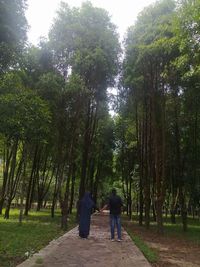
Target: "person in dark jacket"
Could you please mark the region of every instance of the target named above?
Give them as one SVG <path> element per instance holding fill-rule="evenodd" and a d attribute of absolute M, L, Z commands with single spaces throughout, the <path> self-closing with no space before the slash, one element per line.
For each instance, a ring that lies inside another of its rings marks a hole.
<path fill-rule="evenodd" d="M 92 209 L 95 208 L 95 204 L 91 197 L 91 194 L 88 192 L 86 192 L 83 197 L 80 201 L 78 209 L 79 217 L 79 236 L 82 238 L 88 238 L 88 237 L 90 230 L 90 225 Z"/>
<path fill-rule="evenodd" d="M 117 195 L 116 189 L 112 189 L 112 192 L 107 204 L 101 209 L 102 212 L 105 208 L 109 208 L 110 210 L 110 225 L 111 237 L 111 241 L 114 241 L 115 231 L 115 225 L 117 229 L 118 242 L 119 241 L 121 241 L 121 217 L 120 219 L 121 211 L 123 205 L 121 197 Z"/>

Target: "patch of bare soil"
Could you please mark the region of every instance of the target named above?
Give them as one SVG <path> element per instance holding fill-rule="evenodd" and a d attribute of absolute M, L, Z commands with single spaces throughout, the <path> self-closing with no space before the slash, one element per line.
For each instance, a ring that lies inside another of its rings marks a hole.
<path fill-rule="evenodd" d="M 140 237 L 144 241 L 152 248 L 157 250 L 159 255 L 159 261 L 152 266 L 157 267 L 200 267 L 200 245 L 195 244 L 192 242 L 176 236 L 168 236 L 165 234 L 162 236 L 157 234 L 155 231 L 147 230 L 144 228 L 132 223 L 128 223 L 131 228 L 133 232 Z"/>

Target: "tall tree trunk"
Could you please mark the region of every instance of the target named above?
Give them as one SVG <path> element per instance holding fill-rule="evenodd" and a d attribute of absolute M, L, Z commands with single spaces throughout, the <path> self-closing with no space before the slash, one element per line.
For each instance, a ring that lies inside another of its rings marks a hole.
<path fill-rule="evenodd" d="M 173 188 L 172 196 L 171 211 L 170 209 L 171 217 L 171 222 L 172 224 L 176 224 L 176 211 L 177 203 L 179 195 L 179 190 L 176 190 L 176 194 L 175 192 L 175 188 Z"/>
<path fill-rule="evenodd" d="M 38 145 L 36 145 L 34 155 L 32 166 L 31 173 L 29 180 L 27 191 L 26 199 L 25 208 L 24 215 L 27 216 L 28 216 L 28 212 L 30 208 L 30 201 L 31 195 L 33 184 L 34 175 L 36 167 L 37 156 L 38 152 Z"/>
<path fill-rule="evenodd" d="M 18 170 L 16 174 L 16 182 L 15 179 L 15 174 L 17 163 L 17 156 L 18 144 L 18 140 L 15 140 L 12 147 L 13 152 L 12 153 L 12 157 L 11 161 L 10 170 L 8 177 L 8 181 L 7 198 L 7 203 L 4 217 L 5 219 L 9 219 L 9 214 L 12 200 L 13 200 L 15 193 L 16 189 L 15 184 L 16 184 L 18 179 L 18 175 L 21 175 L 18 173 L 20 170 L 18 166 Z"/>
<path fill-rule="evenodd" d="M 157 229 L 158 233 L 163 233 L 163 216 L 162 212 L 164 199 L 164 182 L 165 184 L 164 177 L 164 151 L 164 146 L 162 134 L 163 128 L 162 130 L 156 127 L 158 127 L 157 125 L 154 129 L 155 145 L 155 163 L 156 187 L 156 204 L 157 224 Z M 160 127 L 162 127 L 161 124 Z"/>
<path fill-rule="evenodd" d="M 9 219 L 10 208 L 11 206 L 12 199 L 8 199 L 7 201 L 6 208 L 4 216 L 5 219 Z"/>
<path fill-rule="evenodd" d="M 182 220 L 183 230 L 185 233 L 188 229 L 187 222 L 187 208 L 186 203 L 185 196 L 183 192 L 183 188 L 181 187 L 180 186 L 179 191 L 180 204 L 181 210 L 181 216 Z"/>
<path fill-rule="evenodd" d="M 150 157 L 150 144 L 149 146 L 150 140 L 150 114 L 150 106 L 146 99 L 145 98 L 144 108 L 145 112 L 144 116 L 144 130 L 143 128 L 144 134 L 144 158 L 144 192 L 145 212 L 145 225 L 147 229 L 149 229 L 150 221 L 150 177 L 150 172 L 149 161 L 151 160 Z"/>
<path fill-rule="evenodd" d="M 89 143 L 90 137 L 89 139 L 90 132 L 89 134 L 90 128 L 90 102 L 89 100 L 88 106 L 87 117 L 85 125 L 84 143 L 83 148 L 82 160 L 81 171 L 80 183 L 79 190 L 79 200 L 83 197 L 85 190 L 86 175 L 87 171 L 88 158 L 89 148 Z"/>
<path fill-rule="evenodd" d="M 129 212 L 129 220 L 132 220 L 132 180 L 130 176 L 129 185 L 129 199 L 128 203 L 129 207 L 128 206 Z"/>
<path fill-rule="evenodd" d="M 24 196 L 25 186 L 26 170 L 26 162 L 24 162 L 23 172 L 22 181 L 21 187 L 20 200 L 20 207 L 19 218 L 19 222 L 20 226 L 22 224 L 23 214 L 23 204 Z"/>
<path fill-rule="evenodd" d="M 67 230 L 67 229 L 68 224 L 67 223 L 69 211 L 69 192 L 71 176 L 71 167 L 69 167 L 69 170 L 67 178 L 65 192 L 64 199 L 65 200 L 61 201 L 61 211 L 62 215 L 61 222 L 61 227 L 63 230 Z"/>
<path fill-rule="evenodd" d="M 70 200 L 69 211 L 71 215 L 73 207 L 74 199 L 75 183 L 76 173 L 76 165 L 77 164 L 73 163 L 72 172 L 72 176 L 71 189 L 70 196 Z"/>
<path fill-rule="evenodd" d="M 88 169 L 88 175 L 87 175 L 89 179 L 87 180 L 86 184 L 89 189 L 91 193 L 92 194 L 93 194 L 94 186 L 94 181 L 95 165 L 95 159 L 93 157 L 88 161 L 90 161 L 90 165 Z"/>
<path fill-rule="evenodd" d="M 10 149 L 10 147 L 6 141 L 6 143 L 4 149 L 3 166 L 3 183 L 1 191 L 0 208 L 0 214 L 2 214 L 2 211 L 5 199 L 7 187 L 8 181 L 8 175 L 10 164 L 10 163 L 12 156 L 12 149 Z"/>
<path fill-rule="evenodd" d="M 143 150 L 142 148 L 143 144 L 143 134 L 141 128 L 142 128 L 140 125 L 139 136 L 139 140 L 140 148 L 139 153 L 140 153 L 139 157 L 140 161 L 140 169 L 139 186 L 139 225 L 142 226 L 143 222 L 143 217 L 144 203 L 143 188 L 144 172 L 144 167 Z"/>
<path fill-rule="evenodd" d="M 101 159 L 98 160 L 97 171 L 95 177 L 94 185 L 93 194 L 93 199 L 96 205 L 97 201 L 97 195 L 99 183 L 101 172 L 101 168 L 102 164 Z"/>
<path fill-rule="evenodd" d="M 54 218 L 55 212 L 55 206 L 57 201 L 58 195 L 59 186 L 59 182 L 58 180 L 59 178 L 60 164 L 58 164 L 55 178 L 55 184 L 54 188 L 53 197 L 51 208 L 51 217 Z"/>

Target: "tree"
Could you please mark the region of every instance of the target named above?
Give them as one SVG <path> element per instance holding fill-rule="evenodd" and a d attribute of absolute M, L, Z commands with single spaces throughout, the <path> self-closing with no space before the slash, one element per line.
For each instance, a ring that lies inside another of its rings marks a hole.
<path fill-rule="evenodd" d="M 0 76 L 8 69 L 10 65 L 14 65 L 17 61 L 17 58 L 22 51 L 25 44 L 26 39 L 27 23 L 25 16 L 26 0 L 11 0 L 5 1 L 1 0 L 0 3 L 0 60 Z"/>
<path fill-rule="evenodd" d="M 114 85 L 114 77 L 117 73 L 118 63 L 118 57 L 120 50 L 117 35 L 115 31 L 115 26 L 110 22 L 110 18 L 105 10 L 99 8 L 95 8 L 89 3 L 84 3 L 81 8 L 74 8 L 70 9 L 68 5 L 63 2 L 59 11 L 58 10 L 58 15 L 52 28 L 49 35 L 51 44 L 54 51 L 57 68 L 66 78 L 70 69 L 72 73 L 77 73 L 83 80 L 90 93 L 84 102 L 86 113 L 84 121 L 85 121 L 85 128 L 82 157 L 81 177 L 79 193 L 79 198 L 82 197 L 85 190 L 86 177 L 88 166 L 89 155 L 93 140 L 96 128 L 100 102 L 104 97 L 107 87 Z"/>
<path fill-rule="evenodd" d="M 175 6 L 174 1 L 161 1 L 147 8 L 141 13 L 135 26 L 130 28 L 126 42 L 126 51 L 124 75 L 124 85 L 133 91 L 132 95 L 136 98 L 135 102 L 138 122 L 137 123 L 138 148 L 140 161 L 140 186 L 145 189 L 143 193 L 141 189 L 141 201 L 140 205 L 142 208 L 143 196 L 145 204 L 145 222 L 147 227 L 149 227 L 150 199 L 154 202 L 154 197 L 156 197 L 155 202 L 157 223 L 159 232 L 163 232 L 162 209 L 165 197 L 166 183 L 166 138 L 165 133 L 166 121 L 165 117 L 166 111 L 166 82 L 162 74 L 169 63 L 172 55 L 171 40 L 173 36 L 171 24 Z M 151 185 L 153 183 L 153 191 L 151 194 Z"/>
<path fill-rule="evenodd" d="M 48 130 L 48 124 L 50 120 L 50 114 L 47 105 L 38 97 L 31 92 L 22 92 L 24 91 L 16 93 L 8 93 L 0 96 L 0 106 L 1 110 L 0 119 L 1 126 L 0 131 L 5 137 L 4 155 L 3 161 L 4 159 L 3 167 L 4 165 L 3 187 L 1 199 L 1 210 L 5 199 L 7 200 L 7 205 L 5 214 L 5 218 L 9 218 L 10 205 L 16 194 L 21 177 L 24 163 L 26 161 L 27 147 L 30 141 L 43 140 Z"/>

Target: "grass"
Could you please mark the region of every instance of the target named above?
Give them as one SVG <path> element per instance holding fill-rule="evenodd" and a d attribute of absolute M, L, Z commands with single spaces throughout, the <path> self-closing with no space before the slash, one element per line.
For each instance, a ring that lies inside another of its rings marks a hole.
<path fill-rule="evenodd" d="M 194 219 L 190 217 L 188 217 L 188 230 L 187 232 L 183 232 L 182 228 L 181 219 L 179 216 L 176 220 L 176 224 L 171 224 L 170 219 L 171 218 L 165 218 L 164 221 L 164 233 L 167 235 L 171 235 L 176 236 L 179 238 L 183 238 L 186 240 L 191 241 L 196 244 L 199 245 L 200 245 L 200 222 L 198 219 Z"/>
<path fill-rule="evenodd" d="M 182 238 L 186 240 L 191 241 L 198 245 L 200 245 L 200 220 L 196 218 L 193 219 L 192 217 L 188 216 L 188 230 L 187 232 L 183 232 L 182 224 L 181 221 L 181 217 L 179 216 L 176 217 L 176 224 L 172 224 L 170 218 L 170 216 L 166 217 L 164 215 L 163 219 L 164 225 L 164 235 L 168 235 L 177 236 L 177 238 Z M 150 229 L 156 232 L 156 222 L 152 221 L 151 222 Z M 136 224 L 138 221 L 138 219 L 136 215 L 133 216 L 133 220 Z"/>
<path fill-rule="evenodd" d="M 24 218 L 22 225 L 19 225 L 18 220 L 19 210 L 11 210 L 10 216 L 10 220 L 5 220 L 1 215 L 0 220 L 0 267 L 12 267 L 16 266 L 16 264 L 21 262 L 31 255 L 38 251 L 43 247 L 47 245 L 51 240 L 56 238 L 65 232 L 60 228 L 60 213 L 57 211 L 55 215 L 55 218 L 51 218 L 50 214 L 50 210 L 45 210 L 38 212 L 31 212 L 27 218 Z M 68 224 L 68 228 L 71 229 L 75 224 L 75 216 L 71 216 Z"/>

